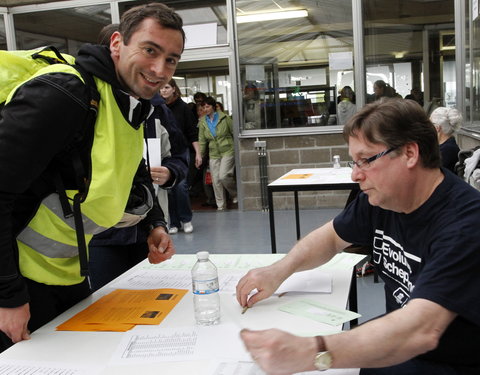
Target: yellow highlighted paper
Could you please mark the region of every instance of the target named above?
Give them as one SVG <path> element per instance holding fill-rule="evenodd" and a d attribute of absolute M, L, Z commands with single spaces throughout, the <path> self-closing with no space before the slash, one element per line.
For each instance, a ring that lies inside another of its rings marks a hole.
<path fill-rule="evenodd" d="M 97 301 L 68 320 L 55 328 L 60 331 L 118 331 L 122 332 L 127 331 L 138 324 L 147 325 L 158 325 L 176 305 L 187 292 L 189 290 L 183 289 L 161 289 L 135 290 L 117 289 Z"/>
<path fill-rule="evenodd" d="M 308 173 L 306 174 L 291 174 L 284 177 L 281 179 L 306 179 L 314 175 L 312 173 Z"/>

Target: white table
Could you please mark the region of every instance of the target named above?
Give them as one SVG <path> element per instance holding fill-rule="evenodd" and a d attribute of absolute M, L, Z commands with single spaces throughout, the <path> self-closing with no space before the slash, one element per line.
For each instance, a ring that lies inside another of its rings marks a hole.
<path fill-rule="evenodd" d="M 104 367 L 100 374 L 123 375 L 139 374 L 146 375 L 152 374 L 173 375 L 204 375 L 210 363 L 210 359 L 206 358 L 200 361 L 168 362 L 130 366 L 113 366 L 108 363 L 124 333 L 110 332 L 77 332 L 55 331 L 55 327 L 112 290 L 111 285 L 115 280 L 32 334 L 31 340 L 18 343 L 0 355 L 0 363 L 5 360 L 58 361 L 78 366 L 87 363 Z M 352 273 L 350 267 L 344 267 L 333 272 L 333 292 L 329 294 L 304 294 L 286 295 L 282 298 L 272 297 L 258 304 L 242 315 L 240 307 L 233 296 L 229 294 L 221 294 L 221 323 L 234 323 L 238 328 L 265 329 L 275 327 L 296 334 L 310 335 L 335 333 L 341 331 L 342 326 L 330 326 L 305 318 L 278 311 L 278 306 L 300 298 L 309 298 L 342 309 L 346 307 Z M 235 269 L 245 271 L 250 260 L 254 266 L 270 263 L 280 258 L 282 254 L 239 254 L 236 262 L 221 265 L 225 258 L 231 259 L 232 255 L 213 255 L 211 259 L 219 265 L 219 278 Z M 180 327 L 188 325 L 194 325 L 193 300 L 191 293 L 187 293 L 159 326 L 164 327 Z M 188 269 L 195 261 L 194 255 L 174 255 L 173 268 Z M 140 267 L 144 267 L 149 264 L 145 261 L 118 278 L 124 278 Z M 218 340 L 228 340 L 228 337 L 222 337 Z M 169 264 L 165 263 L 162 267 L 166 268 Z"/>
<path fill-rule="evenodd" d="M 300 224 L 299 215 L 298 192 L 301 191 L 327 190 L 350 190 L 359 186 L 358 184 L 352 181 L 351 177 L 352 169 L 348 167 L 340 168 L 321 168 L 299 169 L 294 169 L 272 182 L 267 186 L 268 195 L 269 215 L 270 225 L 271 245 L 272 253 L 276 253 L 276 238 L 274 213 L 273 192 L 283 192 L 294 191 L 295 215 L 297 240 L 300 240 Z"/>

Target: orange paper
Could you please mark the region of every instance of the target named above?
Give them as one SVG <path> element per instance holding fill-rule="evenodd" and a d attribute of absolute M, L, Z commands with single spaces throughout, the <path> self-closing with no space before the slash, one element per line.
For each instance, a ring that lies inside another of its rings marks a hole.
<path fill-rule="evenodd" d="M 283 179 L 305 179 L 310 177 L 314 174 L 310 173 L 308 174 L 294 174 L 288 175 L 282 178 Z"/>
<path fill-rule="evenodd" d="M 57 327 L 56 330 L 79 331 L 127 331 L 137 324 L 152 325 L 158 325 L 168 314 L 188 291 L 184 289 L 164 289 L 132 290 L 118 289 L 101 298 L 97 301 L 68 320 Z"/>

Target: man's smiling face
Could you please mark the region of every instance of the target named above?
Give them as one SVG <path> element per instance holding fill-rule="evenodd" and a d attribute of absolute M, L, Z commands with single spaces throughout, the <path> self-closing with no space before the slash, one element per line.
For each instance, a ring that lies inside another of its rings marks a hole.
<path fill-rule="evenodd" d="M 183 48 L 183 38 L 180 31 L 162 26 L 152 18 L 146 18 L 130 38 L 128 45 L 124 44 L 122 36 L 119 32 L 113 34 L 110 45 L 111 55 L 115 65 L 117 77 L 127 91 L 134 97 L 146 99 L 152 98 L 172 77 L 178 64 Z"/>

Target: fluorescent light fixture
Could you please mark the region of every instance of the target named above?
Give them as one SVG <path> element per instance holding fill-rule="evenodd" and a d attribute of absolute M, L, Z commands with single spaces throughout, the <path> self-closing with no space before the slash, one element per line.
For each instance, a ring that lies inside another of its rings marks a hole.
<path fill-rule="evenodd" d="M 173 76 L 172 78 L 176 80 L 183 80 L 186 78 L 179 76 Z"/>
<path fill-rule="evenodd" d="M 262 21 L 277 20 L 297 18 L 308 17 L 308 10 L 292 10 L 290 11 L 285 11 L 267 12 L 261 13 L 241 14 L 237 15 L 237 23 L 259 22 Z"/>

